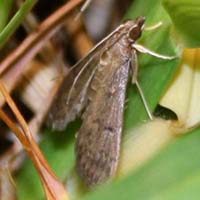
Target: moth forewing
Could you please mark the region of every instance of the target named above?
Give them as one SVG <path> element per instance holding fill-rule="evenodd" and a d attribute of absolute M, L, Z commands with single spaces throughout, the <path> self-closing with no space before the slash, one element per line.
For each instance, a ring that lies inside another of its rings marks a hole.
<path fill-rule="evenodd" d="M 92 75 L 94 75 L 94 71 L 96 67 L 98 60 L 98 54 L 94 56 L 93 56 L 90 61 L 89 63 L 85 63 L 84 62 L 74 68 L 72 68 L 64 79 L 59 90 L 58 91 L 57 95 L 53 102 L 52 106 L 49 113 L 48 119 L 48 123 L 53 129 L 62 130 L 66 127 L 68 123 L 74 120 L 81 111 L 84 106 L 85 105 L 87 100 L 86 99 L 87 89 Z M 77 76 L 79 75 L 79 81 L 77 81 L 71 94 L 69 100 L 69 93 L 74 82 L 75 77 Z M 84 68 L 86 64 L 87 64 L 87 68 L 86 72 L 79 74 L 80 70 Z"/>
<path fill-rule="evenodd" d="M 123 124 L 123 116 L 125 100 L 126 89 L 129 73 L 130 59 L 130 53 L 127 46 L 121 47 L 125 39 L 120 39 L 117 44 L 113 45 L 108 51 L 103 52 L 96 72 L 90 86 L 89 97 L 90 101 L 84 114 L 82 125 L 78 133 L 76 148 L 77 159 L 76 162 L 76 167 L 79 174 L 90 188 L 91 187 L 102 182 L 106 181 L 109 177 L 113 177 L 115 174 L 117 169 L 120 152 L 121 135 Z M 121 56 L 125 54 L 128 56 Z"/>

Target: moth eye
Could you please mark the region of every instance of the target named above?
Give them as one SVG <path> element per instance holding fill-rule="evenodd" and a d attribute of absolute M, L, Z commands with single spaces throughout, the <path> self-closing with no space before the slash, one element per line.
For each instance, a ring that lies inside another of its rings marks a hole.
<path fill-rule="evenodd" d="M 130 30 L 128 36 L 129 34 L 130 39 L 135 40 L 136 40 L 140 37 L 142 32 L 141 33 L 141 28 L 139 26 L 135 26 L 137 27 L 134 27 Z"/>

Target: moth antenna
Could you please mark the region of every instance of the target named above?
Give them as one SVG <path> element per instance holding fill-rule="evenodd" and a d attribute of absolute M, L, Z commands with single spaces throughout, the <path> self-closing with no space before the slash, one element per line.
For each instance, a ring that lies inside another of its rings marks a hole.
<path fill-rule="evenodd" d="M 93 58 L 94 57 L 91 57 L 88 62 L 86 62 L 82 69 L 81 69 L 75 78 L 71 87 L 69 91 L 69 94 L 68 95 L 66 104 L 68 105 L 69 103 L 69 101 L 71 97 L 71 95 L 75 85 L 77 82 L 80 76 L 86 68 L 87 66 Z"/>
<path fill-rule="evenodd" d="M 143 92 L 141 87 L 140 86 L 139 82 L 136 80 L 135 79 L 135 83 L 138 90 L 141 98 L 142 100 L 147 113 L 151 121 L 152 119 L 153 121 L 153 116 L 151 112 L 146 99 Z"/>
<path fill-rule="evenodd" d="M 75 20 L 76 22 L 78 20 L 83 13 L 88 7 L 89 5 L 92 1 L 93 0 L 86 0 L 85 3 L 84 3 L 79 11 L 80 12 L 76 15 Z"/>
<path fill-rule="evenodd" d="M 161 21 L 153 25 L 148 27 L 144 27 L 144 31 L 151 31 L 156 29 L 162 26 L 163 24 L 163 22 Z"/>

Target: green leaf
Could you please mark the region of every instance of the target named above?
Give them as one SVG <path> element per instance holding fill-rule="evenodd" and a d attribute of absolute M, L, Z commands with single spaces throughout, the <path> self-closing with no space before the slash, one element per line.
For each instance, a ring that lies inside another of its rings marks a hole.
<path fill-rule="evenodd" d="M 177 36 L 176 36 L 179 41 L 181 40 L 185 46 L 185 47 L 194 48 L 199 48 L 200 46 L 200 33 L 199 35 L 200 29 L 200 1 L 198 0 L 163 0 L 163 4 L 170 16 L 175 26 L 175 30 L 177 31 Z"/>
<path fill-rule="evenodd" d="M 22 5 L 20 8 L 10 21 L 6 26 L 0 33 L 0 48 L 4 47 L 3 46 L 6 42 L 19 26 L 23 20 L 24 18 L 31 9 L 35 4 L 38 1 L 36 0 L 26 0 Z"/>

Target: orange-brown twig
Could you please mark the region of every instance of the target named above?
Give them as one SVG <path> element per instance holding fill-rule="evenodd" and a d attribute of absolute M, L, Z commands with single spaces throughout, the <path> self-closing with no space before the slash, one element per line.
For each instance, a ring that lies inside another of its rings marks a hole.
<path fill-rule="evenodd" d="M 21 127 L 23 131 L 22 131 L 18 128 L 17 127 L 4 112 L 1 108 L 0 111 L 0 116 L 3 121 L 10 127 L 19 139 L 23 145 L 33 162 L 41 177 L 42 183 L 44 187 L 48 199 L 53 199 L 57 200 L 64 199 L 68 199 L 68 198 L 67 194 L 63 185 L 58 179 L 51 169 L 49 165 L 34 139 L 33 138 L 29 129 L 24 119 L 9 94 L 4 86 L 0 80 L 0 89 L 8 104 L 18 120 Z"/>

